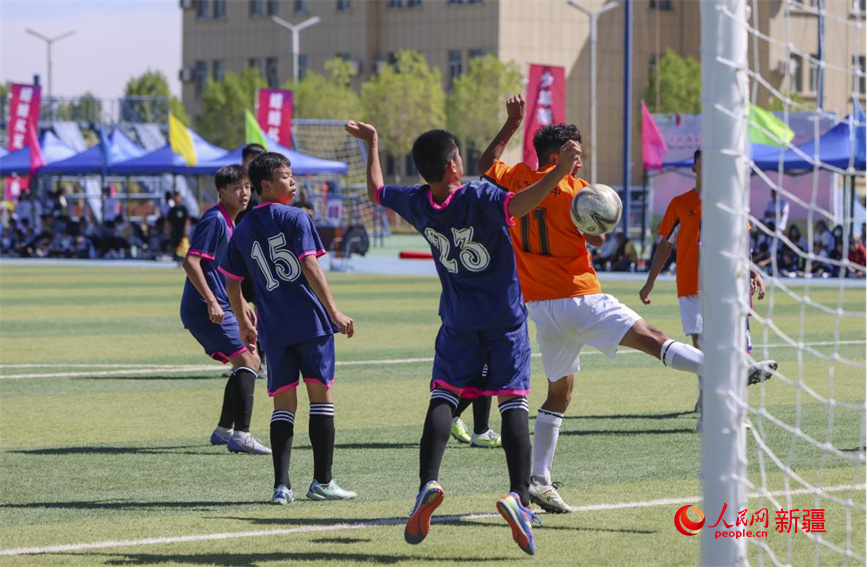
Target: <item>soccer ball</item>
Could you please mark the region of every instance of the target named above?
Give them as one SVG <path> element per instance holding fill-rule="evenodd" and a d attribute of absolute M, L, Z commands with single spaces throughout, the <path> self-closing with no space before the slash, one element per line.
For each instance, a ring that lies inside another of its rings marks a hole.
<path fill-rule="evenodd" d="M 597 184 L 585 187 L 576 194 L 572 201 L 570 211 L 572 220 L 578 229 L 583 233 L 593 235 L 600 235 L 610 232 L 619 224 L 622 213 L 622 202 L 616 191 L 607 185 Z"/>

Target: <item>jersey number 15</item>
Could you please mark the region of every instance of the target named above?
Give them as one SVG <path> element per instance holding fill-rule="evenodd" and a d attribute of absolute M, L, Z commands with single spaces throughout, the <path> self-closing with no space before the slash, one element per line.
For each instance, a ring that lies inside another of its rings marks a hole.
<path fill-rule="evenodd" d="M 287 282 L 295 281 L 301 274 L 301 265 L 296 256 L 289 250 L 285 248 L 286 243 L 284 234 L 280 233 L 268 239 L 270 257 L 278 278 Z M 278 287 L 280 283 L 273 277 L 269 263 L 258 241 L 253 244 L 251 255 L 256 262 L 266 279 L 266 289 L 270 291 Z"/>

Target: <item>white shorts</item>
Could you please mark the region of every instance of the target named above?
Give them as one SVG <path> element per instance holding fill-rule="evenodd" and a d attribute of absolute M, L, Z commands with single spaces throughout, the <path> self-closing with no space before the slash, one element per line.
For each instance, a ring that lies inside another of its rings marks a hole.
<path fill-rule="evenodd" d="M 595 347 L 611 359 L 615 356 L 620 342 L 626 334 L 641 318 L 638 314 L 618 301 L 615 297 L 604 293 L 569 298 L 528 302 L 528 315 L 536 326 L 536 337 L 541 353 L 544 370 L 550 381 L 555 381 L 580 370 L 579 354 L 585 344 Z"/>
<path fill-rule="evenodd" d="M 701 335 L 703 331 L 703 325 L 701 303 L 699 295 L 691 295 L 679 297 L 679 303 L 683 330 L 686 335 Z"/>

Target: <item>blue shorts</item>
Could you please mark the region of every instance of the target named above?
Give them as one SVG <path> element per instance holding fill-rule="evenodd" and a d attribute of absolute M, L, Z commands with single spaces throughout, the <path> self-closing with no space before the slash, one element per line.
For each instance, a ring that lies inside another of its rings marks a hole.
<path fill-rule="evenodd" d="M 483 396 L 512 395 L 528 395 L 530 391 L 530 363 L 531 351 L 526 320 L 516 327 L 504 329 L 477 331 L 463 330 L 442 326 L 437 337 L 431 384 L 431 390 L 438 387 L 455 393 L 464 398 L 473 399 Z M 481 371 L 486 364 L 490 368 L 486 374 Z"/>
<path fill-rule="evenodd" d="M 232 311 L 224 311 L 224 317 L 222 323 L 216 324 L 208 320 L 199 322 L 184 321 L 185 326 L 204 349 L 209 356 L 223 363 L 228 363 L 229 359 L 246 351 L 246 347 L 241 339 L 237 321 Z"/>
<path fill-rule="evenodd" d="M 313 338 L 304 342 L 273 349 L 266 348 L 266 356 L 268 367 L 268 388 L 269 396 L 274 396 L 285 389 L 298 387 L 300 377 L 306 382 L 320 382 L 329 388 L 334 380 L 335 352 L 333 335 L 329 334 Z"/>

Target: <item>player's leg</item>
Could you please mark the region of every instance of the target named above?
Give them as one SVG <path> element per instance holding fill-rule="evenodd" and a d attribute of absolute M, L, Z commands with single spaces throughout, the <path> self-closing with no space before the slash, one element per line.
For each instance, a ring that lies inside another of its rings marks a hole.
<path fill-rule="evenodd" d="M 298 354 L 302 376 L 306 386 L 310 402 L 310 410 L 308 430 L 314 457 L 314 476 L 306 496 L 312 500 L 342 500 L 356 498 L 356 493 L 341 488 L 332 474 L 332 469 L 335 440 L 335 413 L 332 384 L 334 379 L 335 355 L 333 335 L 318 337 L 292 347 Z"/>
<path fill-rule="evenodd" d="M 452 420 L 451 431 L 452 436 L 460 442 L 462 443 L 471 444 L 471 437 L 467 429 L 466 425 L 461 418 L 462 413 L 472 404 L 475 409 L 474 400 L 465 398 L 461 398 L 456 409 Z"/>
<path fill-rule="evenodd" d="M 274 472 L 274 490 L 271 503 L 285 505 L 294 500 L 294 496 L 289 475 L 291 456 L 291 451 L 294 438 L 294 425 L 297 406 L 297 379 L 298 375 L 296 370 L 295 375 L 296 383 L 282 388 L 273 396 L 274 410 L 272 414 L 270 429 L 270 435 L 273 453 L 272 457 Z"/>
<path fill-rule="evenodd" d="M 482 395 L 473 400 L 473 414 L 474 418 L 473 431 L 470 441 L 471 446 L 486 448 L 498 448 L 502 446 L 501 436 L 491 429 L 489 425 L 490 412 L 492 403 L 492 399 L 490 396 Z M 486 364 L 482 371 L 482 380 L 485 381 L 490 368 Z"/>
<path fill-rule="evenodd" d="M 227 373 L 227 381 L 225 386 L 222 406 L 217 426 L 211 436 L 210 441 L 212 445 L 223 445 L 227 443 L 233 432 L 234 420 L 234 408 L 233 404 L 236 385 L 236 379 L 233 369 Z"/>
<path fill-rule="evenodd" d="M 570 404 L 574 380 L 574 373 L 548 384 L 548 394 L 545 402 L 538 411 L 534 429 L 532 472 L 529 489 L 530 500 L 539 505 L 549 513 L 571 513 L 571 507 L 563 500 L 558 491 L 559 484 L 552 481 L 551 471 L 558 441 L 560 429 L 566 410 Z"/>
<path fill-rule="evenodd" d="M 249 432 L 255 397 L 255 382 L 258 376 L 256 370 L 259 366 L 259 355 L 246 349 L 240 336 L 238 326 L 234 314 L 226 310 L 223 321 L 220 325 L 225 336 L 233 344 L 231 353 L 227 357 L 234 367 L 235 383 L 233 402 L 234 422 L 234 431 L 232 437 L 227 444 L 227 448 L 232 452 L 256 454 L 271 454 L 271 451 Z"/>

